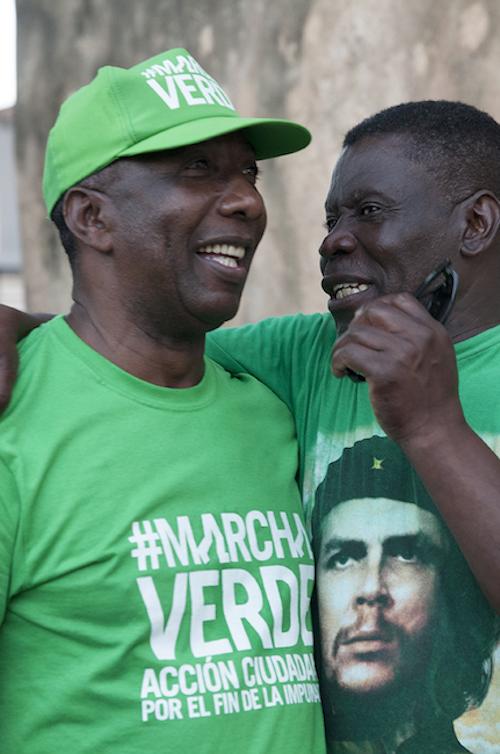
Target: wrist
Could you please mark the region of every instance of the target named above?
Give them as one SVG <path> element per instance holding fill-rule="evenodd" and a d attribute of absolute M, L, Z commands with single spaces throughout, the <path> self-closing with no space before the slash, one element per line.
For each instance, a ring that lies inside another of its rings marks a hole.
<path fill-rule="evenodd" d="M 431 457 L 435 454 L 440 452 L 445 447 L 449 448 L 454 445 L 459 445 L 465 441 L 472 432 L 466 421 L 461 408 L 444 419 L 440 417 L 419 427 L 418 431 L 410 432 L 396 441 L 404 452 L 410 459 L 415 454 L 420 455 L 425 454 Z"/>

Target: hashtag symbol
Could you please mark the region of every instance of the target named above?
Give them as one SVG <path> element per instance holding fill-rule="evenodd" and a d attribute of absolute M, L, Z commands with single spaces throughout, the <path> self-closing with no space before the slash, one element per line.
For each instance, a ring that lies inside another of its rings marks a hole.
<path fill-rule="evenodd" d="M 144 571 L 148 569 L 148 559 L 149 561 L 149 567 L 155 570 L 159 568 L 159 560 L 158 556 L 162 554 L 162 548 L 156 544 L 161 536 L 151 527 L 151 522 L 146 520 L 142 522 L 142 532 L 140 522 L 134 522 L 132 525 L 132 535 L 127 539 L 132 543 L 138 546 L 131 551 L 131 556 L 137 559 L 137 562 L 139 571 Z"/>

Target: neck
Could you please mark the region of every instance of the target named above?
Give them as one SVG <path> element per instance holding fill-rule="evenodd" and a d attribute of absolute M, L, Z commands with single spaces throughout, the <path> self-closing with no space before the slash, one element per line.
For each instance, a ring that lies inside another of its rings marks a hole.
<path fill-rule="evenodd" d="M 461 275 L 457 301 L 446 324 L 446 328 L 453 342 L 457 343 L 472 337 L 490 328 L 500 324 L 500 310 L 497 289 L 497 282 L 500 271 L 494 268 L 480 275 Z"/>
<path fill-rule="evenodd" d="M 484 331 L 500 324 L 500 317 L 493 315 L 490 317 L 479 317 L 475 320 L 468 316 L 460 316 L 460 312 L 448 321 L 445 326 L 453 342 L 458 343 L 479 334 Z"/>
<path fill-rule="evenodd" d="M 335 739 L 345 741 L 381 741 L 384 745 L 384 751 L 388 754 L 395 754 L 402 743 L 417 733 L 417 715 L 415 699 L 415 688 L 412 695 L 404 690 L 393 695 L 384 695 L 378 698 L 371 695 L 367 699 L 364 694 L 360 700 L 357 695 L 347 695 L 341 694 L 337 700 L 333 712 L 333 719 L 330 723 Z"/>
<path fill-rule="evenodd" d="M 120 368 L 138 378 L 162 387 L 179 388 L 189 388 L 199 383 L 204 373 L 204 353 L 205 337 L 203 333 L 190 337 L 174 337 L 170 335 L 159 334 L 153 324 L 149 327 L 144 323 L 133 322 L 124 318 L 102 317 L 81 303 L 75 302 L 66 320 L 77 335 L 92 348 Z"/>

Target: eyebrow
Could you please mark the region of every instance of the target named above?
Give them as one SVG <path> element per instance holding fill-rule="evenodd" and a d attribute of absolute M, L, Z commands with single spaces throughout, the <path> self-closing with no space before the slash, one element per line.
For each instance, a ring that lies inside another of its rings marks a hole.
<path fill-rule="evenodd" d="M 399 549 L 408 546 L 412 547 L 419 560 L 425 563 L 433 562 L 434 563 L 439 562 L 444 554 L 444 549 L 440 546 L 427 534 L 423 532 L 418 532 L 415 534 L 411 534 L 388 537 L 383 544 L 383 549 L 386 553 L 390 547 L 394 547 Z"/>
<path fill-rule="evenodd" d="M 440 559 L 444 553 L 444 549 L 435 543 L 430 536 L 423 532 L 418 532 L 414 534 L 393 535 L 386 538 L 382 541 L 383 551 L 385 554 L 392 548 L 400 548 L 412 546 L 419 558 L 427 562 L 431 561 L 434 562 Z M 327 555 L 335 551 L 355 548 L 368 550 L 370 544 L 367 540 L 335 537 L 331 537 L 324 546 L 324 553 Z"/>
<path fill-rule="evenodd" d="M 355 189 L 349 193 L 344 197 L 343 206 L 352 204 L 356 204 L 365 199 L 371 197 L 382 200 L 388 204 L 393 204 L 397 203 L 397 198 L 389 196 L 378 188 L 368 187 L 369 188 Z M 329 193 L 325 202 L 325 210 L 328 211 L 328 207 L 333 205 L 329 201 Z M 332 206 L 337 206 L 336 204 Z"/>
<path fill-rule="evenodd" d="M 329 554 L 331 552 L 335 550 L 343 549 L 347 547 L 366 547 L 367 543 L 363 540 L 348 539 L 333 537 L 326 544 L 324 548 L 325 554 Z"/>

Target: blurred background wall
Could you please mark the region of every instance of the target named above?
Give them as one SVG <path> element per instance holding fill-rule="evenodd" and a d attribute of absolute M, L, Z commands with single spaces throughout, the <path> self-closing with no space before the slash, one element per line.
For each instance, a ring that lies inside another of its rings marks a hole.
<path fill-rule="evenodd" d="M 257 320 L 263 316 L 324 308 L 324 297 L 319 287 L 317 249 L 322 236 L 322 208 L 331 170 L 344 132 L 360 119 L 388 105 L 411 99 L 450 97 L 472 103 L 499 118 L 498 75 L 500 61 L 499 0 L 448 0 L 351 0 L 161 0 L 18 0 L 18 100 L 15 110 L 15 122 L 24 279 L 27 305 L 34 310 L 66 310 L 71 297 L 67 262 L 43 209 L 40 188 L 45 139 L 63 98 L 94 76 L 97 68 L 104 64 L 128 66 L 173 46 L 186 46 L 229 92 L 242 114 L 283 116 L 298 120 L 311 128 L 315 141 L 305 152 L 264 163 L 261 185 L 269 210 L 268 230 L 256 259 L 237 321 Z"/>

